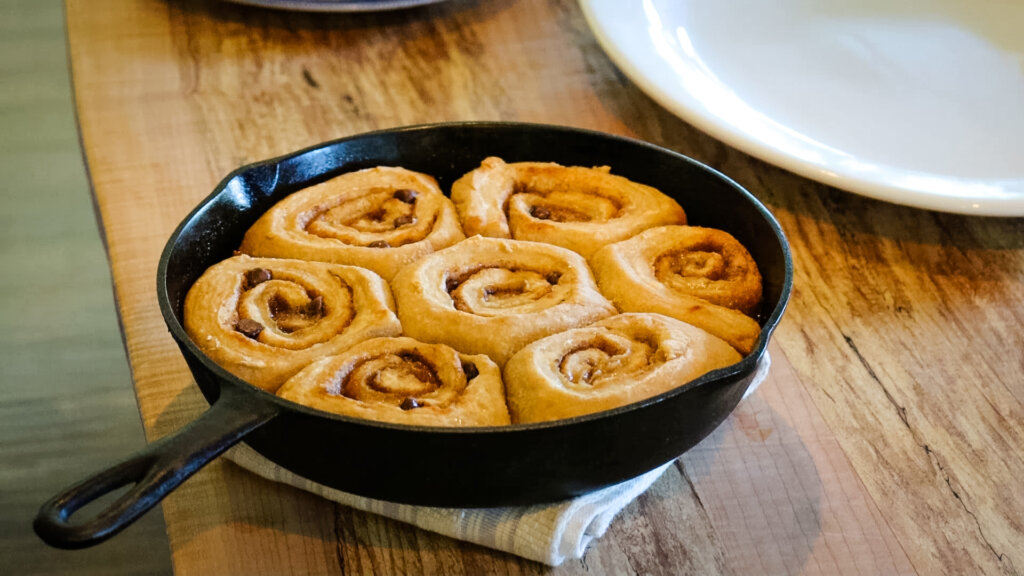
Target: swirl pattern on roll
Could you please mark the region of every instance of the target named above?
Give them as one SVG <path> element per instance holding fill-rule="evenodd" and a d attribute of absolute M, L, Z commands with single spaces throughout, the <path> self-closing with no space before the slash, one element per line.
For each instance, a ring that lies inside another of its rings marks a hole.
<path fill-rule="evenodd" d="M 630 239 L 610 245 L 595 253 L 590 261 L 600 289 L 623 312 L 658 312 L 695 325 L 727 341 L 744 355 L 751 351 L 760 333 L 760 325 L 749 315 L 756 312 L 762 296 L 762 279 L 755 262 L 747 250 L 733 236 L 721 230 L 689 226 L 666 226 L 647 230 Z"/>
<path fill-rule="evenodd" d="M 724 341 L 692 325 L 658 314 L 635 314 L 628 313 L 611 317 L 588 326 L 549 336 L 526 346 L 510 359 L 503 370 L 512 422 L 523 423 L 563 419 L 603 411 L 643 400 L 683 385 L 712 370 L 730 365 L 741 360 L 740 354 Z"/>
<path fill-rule="evenodd" d="M 590 271 L 582 257 L 572 251 L 546 244 L 474 236 L 456 245 L 427 256 L 402 270 L 391 283 L 405 333 L 422 341 L 444 343 L 466 353 L 485 354 L 501 366 L 516 351 L 536 339 L 612 315 L 617 311 L 598 291 Z"/>
<path fill-rule="evenodd" d="M 290 379 L 276 392 L 279 396 L 316 409 L 349 416 L 396 423 L 431 426 L 494 426 L 510 424 L 500 370 L 487 356 L 462 354 L 445 345 L 423 343 L 407 337 L 367 339 L 338 355 L 317 360 Z"/>
<path fill-rule="evenodd" d="M 373 272 L 352 266 L 284 259 L 255 258 L 240 254 L 212 266 L 190 288 L 185 301 L 185 330 L 205 354 L 228 371 L 261 388 L 272 391 L 311 361 L 325 355 L 338 353 L 365 339 L 400 334 L 401 326 L 394 312 L 393 298 L 386 283 Z"/>
<path fill-rule="evenodd" d="M 684 211 L 674 200 L 654 188 L 611 174 L 608 167 L 568 167 L 553 163 L 530 162 L 508 163 L 497 157 L 489 157 L 475 170 L 465 175 L 453 184 L 452 197 L 466 234 L 542 242 L 565 247 L 587 257 L 603 246 L 629 237 L 645 229 L 662 225 L 687 223 Z"/>
<path fill-rule="evenodd" d="M 454 207 L 449 199 L 443 195 L 433 177 L 397 167 L 377 167 L 344 174 L 291 194 L 268 210 L 247 232 L 240 247 L 241 252 L 255 256 L 302 259 L 354 265 L 369 269 L 390 280 L 401 267 L 429 253 L 456 243 L 464 238 Z"/>

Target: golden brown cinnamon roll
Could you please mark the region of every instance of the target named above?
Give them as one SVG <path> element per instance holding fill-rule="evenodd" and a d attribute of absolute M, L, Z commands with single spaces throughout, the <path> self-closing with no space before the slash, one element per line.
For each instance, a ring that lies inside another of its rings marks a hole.
<path fill-rule="evenodd" d="M 658 314 L 620 314 L 588 326 L 549 336 L 526 346 L 510 359 L 504 369 L 508 400 L 513 422 L 522 423 L 561 419 L 611 409 L 648 398 L 683 385 L 712 370 L 728 366 L 741 360 L 741 356 L 727 343 L 692 325 Z"/>
<path fill-rule="evenodd" d="M 423 341 L 445 343 L 464 353 L 485 354 L 501 366 L 516 351 L 528 343 L 547 335 L 590 323 L 616 313 L 615 309 L 597 290 L 593 278 L 582 257 L 566 249 L 541 243 L 505 240 L 475 236 L 456 245 L 427 256 L 403 269 L 395 278 L 392 285 L 405 334 Z"/>
<path fill-rule="evenodd" d="M 287 381 L 277 392 L 279 396 L 313 408 L 354 417 L 406 424 L 433 426 L 481 426 L 506 425 L 510 422 L 499 368 L 487 356 L 462 354 L 445 345 L 423 343 L 407 337 L 367 339 L 339 355 L 318 360 Z"/>
<path fill-rule="evenodd" d="M 209 268 L 190 289 L 185 299 L 184 318 L 186 331 L 203 352 L 230 372 L 259 387 L 271 391 L 316 358 L 340 352 L 365 339 L 402 333 L 391 294 L 385 282 L 376 274 L 361 268 L 324 263 L 282 259 L 257 258 L 241 255 L 227 259 Z"/>
<path fill-rule="evenodd" d="M 751 351 L 760 331 L 760 325 L 748 315 L 756 311 L 762 296 L 762 278 L 750 253 L 734 237 L 723 231 L 709 228 L 685 226 L 666 226 L 647 230 L 630 239 L 606 247 L 594 254 L 590 261 L 602 293 L 624 312 L 658 312 L 695 325 L 723 339 L 745 355 Z"/>
<path fill-rule="evenodd" d="M 644 229 L 667 224 L 686 224 L 685 212 L 676 202 L 656 189 L 609 173 L 609 167 L 566 167 L 558 164 L 534 162 L 506 163 L 499 158 L 489 157 L 475 170 L 453 183 L 452 196 L 466 234 L 544 242 L 571 249 L 587 258 L 600 247 L 629 237 Z"/>
<path fill-rule="evenodd" d="M 451 201 L 443 195 L 433 177 L 396 167 L 376 167 L 342 175 L 292 194 L 275 205 L 260 218 L 245 235 L 239 251 L 255 256 L 303 259 L 354 265 L 369 269 L 390 280 L 400 267 L 427 254 L 460 241 L 464 236 Z"/>

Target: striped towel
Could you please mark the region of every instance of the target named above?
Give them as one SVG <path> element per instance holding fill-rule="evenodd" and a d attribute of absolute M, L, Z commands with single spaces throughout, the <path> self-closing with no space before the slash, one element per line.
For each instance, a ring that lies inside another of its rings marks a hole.
<path fill-rule="evenodd" d="M 332 489 L 294 474 L 266 459 L 244 444 L 240 444 L 230 450 L 225 456 L 240 466 L 264 478 L 290 485 L 353 508 L 377 514 L 447 536 L 514 554 L 553 566 L 560 565 L 566 558 L 581 558 L 591 542 L 603 535 L 618 512 L 648 488 L 661 475 L 671 462 L 628 481 L 561 502 L 533 506 L 473 509 L 427 507 L 400 504 L 366 498 Z M 751 394 L 767 375 L 771 357 L 766 353 L 745 396 Z"/>

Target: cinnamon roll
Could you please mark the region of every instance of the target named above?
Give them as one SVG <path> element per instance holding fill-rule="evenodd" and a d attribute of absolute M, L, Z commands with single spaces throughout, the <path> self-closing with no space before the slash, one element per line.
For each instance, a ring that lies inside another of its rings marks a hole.
<path fill-rule="evenodd" d="M 487 356 L 462 354 L 445 345 L 423 343 L 407 337 L 367 339 L 338 355 L 317 360 L 290 379 L 277 392 L 278 396 L 324 411 L 360 418 L 406 424 L 433 426 L 483 426 L 506 425 L 510 422 L 499 368 Z"/>
<path fill-rule="evenodd" d="M 611 317 L 588 326 L 549 336 L 526 346 L 510 359 L 503 370 L 512 422 L 521 423 L 562 419 L 607 410 L 649 398 L 687 383 L 712 370 L 728 366 L 741 360 L 741 356 L 726 342 L 692 325 L 658 314 L 627 314 Z"/>
<path fill-rule="evenodd" d="M 582 257 L 567 249 L 540 243 L 498 239 L 475 236 L 456 245 L 429 255 L 403 269 L 395 278 L 392 285 L 405 334 L 426 342 L 445 343 L 464 353 L 485 354 L 501 366 L 515 352 L 528 343 L 547 335 L 587 324 L 615 313 L 614 307 L 598 292 L 591 273 Z"/>
<path fill-rule="evenodd" d="M 357 267 L 283 259 L 255 258 L 240 254 L 210 267 L 188 291 L 184 305 L 184 325 L 189 336 L 206 355 L 230 372 L 259 387 L 271 391 L 316 358 L 340 352 L 365 339 L 401 334 L 401 326 L 394 312 L 393 300 L 387 284 L 374 273 Z"/>
<path fill-rule="evenodd" d="M 658 312 L 695 325 L 723 339 L 745 355 L 751 351 L 759 335 L 760 326 L 750 315 L 756 311 L 762 297 L 762 279 L 756 264 L 746 248 L 727 232 L 709 228 L 686 226 L 666 226 L 647 230 L 630 239 L 610 245 L 595 253 L 590 262 L 602 293 L 624 312 Z"/>
<path fill-rule="evenodd" d="M 638 232 L 655 226 L 687 223 L 684 211 L 674 200 L 654 188 L 611 174 L 609 167 L 567 167 L 554 163 L 527 162 L 507 163 L 495 156 L 484 159 L 480 167 L 465 175 L 453 184 L 452 197 L 466 234 L 544 242 L 568 248 L 588 258 L 595 251 L 605 245 L 630 237 Z"/>
<path fill-rule="evenodd" d="M 377 167 L 344 174 L 292 194 L 273 206 L 247 232 L 240 247 L 241 252 L 255 256 L 303 259 L 354 265 L 369 269 L 390 280 L 401 267 L 429 253 L 456 243 L 464 238 L 455 210 L 450 200 L 442 194 L 433 177 L 397 167 Z"/>

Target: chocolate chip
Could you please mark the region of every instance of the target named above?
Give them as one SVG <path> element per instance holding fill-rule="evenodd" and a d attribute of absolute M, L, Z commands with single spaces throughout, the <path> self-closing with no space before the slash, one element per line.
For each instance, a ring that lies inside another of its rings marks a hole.
<path fill-rule="evenodd" d="M 280 294 L 276 294 L 268 301 L 268 307 L 272 318 L 275 318 L 279 315 L 291 312 L 291 307 L 287 300 L 285 300 Z"/>
<path fill-rule="evenodd" d="M 407 411 L 416 408 L 420 407 L 424 404 L 422 404 L 414 398 L 410 397 L 406 397 L 400 405 L 400 409 Z"/>
<path fill-rule="evenodd" d="M 261 268 L 256 268 L 246 271 L 244 275 L 245 283 L 245 289 L 250 289 L 257 285 L 272 279 L 272 274 L 269 270 Z"/>
<path fill-rule="evenodd" d="M 446 291 L 450 293 L 456 289 L 459 285 L 459 282 L 455 279 L 450 277 L 446 279 L 445 284 Z"/>
<path fill-rule="evenodd" d="M 414 223 L 416 219 L 414 216 L 408 214 L 397 217 L 393 222 L 395 228 L 409 224 Z"/>
<path fill-rule="evenodd" d="M 264 326 L 258 322 L 247 318 L 243 318 L 238 321 L 235 327 L 236 330 L 246 336 L 252 339 L 256 339 L 263 330 Z"/>
<path fill-rule="evenodd" d="M 534 206 L 530 212 L 533 217 L 537 219 L 546 220 L 551 219 L 551 213 L 549 209 L 545 207 L 541 206 Z"/>
<path fill-rule="evenodd" d="M 462 362 L 462 368 L 466 376 L 466 380 L 468 381 L 473 379 L 479 375 L 479 371 L 476 365 L 470 362 Z"/>
<path fill-rule="evenodd" d="M 561 276 L 560 272 L 555 271 L 548 274 L 546 277 L 547 282 L 552 285 L 556 285 L 559 281 Z"/>
<path fill-rule="evenodd" d="M 393 197 L 404 203 L 410 204 L 414 203 L 416 198 L 417 198 L 418 194 L 415 190 L 407 189 L 400 189 L 394 192 Z"/>
<path fill-rule="evenodd" d="M 318 316 L 322 315 L 324 306 L 322 296 L 315 296 L 305 307 L 303 313 L 308 316 Z"/>
<path fill-rule="evenodd" d="M 367 247 L 374 248 L 389 248 L 390 244 L 386 241 L 379 240 L 370 243 Z"/>

